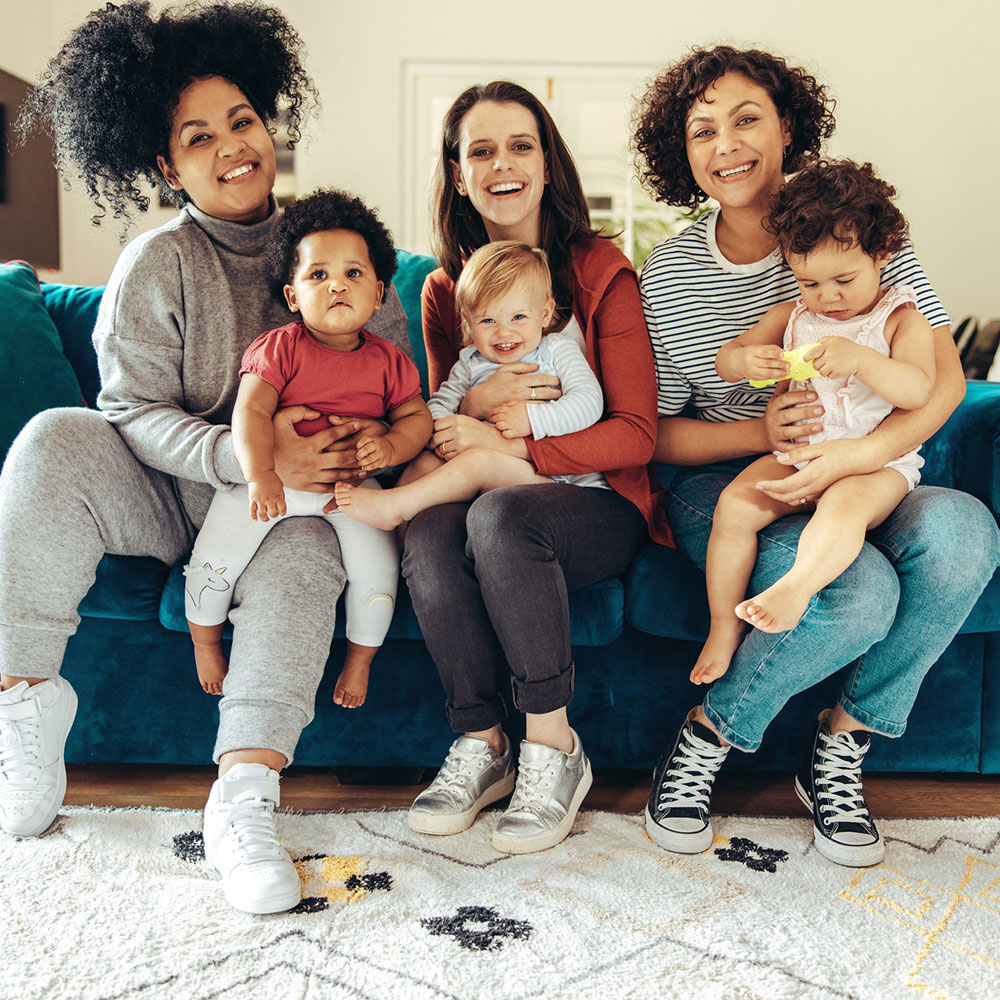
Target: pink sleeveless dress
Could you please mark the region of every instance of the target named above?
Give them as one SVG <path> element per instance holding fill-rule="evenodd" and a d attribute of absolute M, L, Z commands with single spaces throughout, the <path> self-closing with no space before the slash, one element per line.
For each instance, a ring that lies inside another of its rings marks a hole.
<path fill-rule="evenodd" d="M 847 337 L 888 357 L 890 353 L 884 330 L 887 319 L 897 308 L 916 305 L 915 293 L 908 285 L 890 287 L 870 312 L 843 321 L 810 312 L 801 299 L 796 302 L 784 333 L 784 350 L 791 350 L 813 343 L 825 337 Z M 823 431 L 805 438 L 811 443 L 844 438 L 860 438 L 870 433 L 894 408 L 854 376 L 835 378 L 817 376 L 805 383 L 791 382 L 791 389 L 812 388 L 824 408 Z M 918 448 L 885 465 L 900 472 L 906 478 L 910 491 L 919 481 L 919 471 L 924 463 Z M 806 463 L 799 463 L 797 467 L 802 468 Z"/>

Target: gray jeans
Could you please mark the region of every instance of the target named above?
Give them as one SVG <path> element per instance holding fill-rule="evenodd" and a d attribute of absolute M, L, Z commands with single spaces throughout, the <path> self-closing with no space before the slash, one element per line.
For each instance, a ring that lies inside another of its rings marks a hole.
<path fill-rule="evenodd" d="M 574 687 L 567 594 L 602 579 L 623 574 L 647 533 L 645 520 L 635 506 L 611 490 L 555 483 L 495 489 L 468 504 L 441 505 L 420 513 L 409 525 L 402 565 L 423 635 L 439 672 L 446 694 L 449 723 L 456 732 L 485 731 L 507 717 L 503 693 L 511 683 L 514 704 L 520 711 L 541 715 L 569 705 Z"/>
<path fill-rule="evenodd" d="M 16 676 L 47 677 L 58 675 L 68 640 L 79 624 L 77 607 L 94 581 L 97 564 L 105 553 L 152 556 L 170 565 L 189 555 L 196 531 L 214 492 L 204 483 L 204 505 L 193 511 L 181 505 L 174 478 L 139 463 L 117 432 L 98 411 L 60 408 L 42 413 L 28 423 L 9 450 L 0 480 L 0 672 Z M 269 535 L 236 585 L 230 618 L 235 628 L 229 672 L 224 684 L 215 757 L 232 750 L 260 748 L 278 751 L 291 762 L 300 733 L 313 717 L 315 694 L 329 653 L 337 600 L 345 582 L 335 533 L 321 519 L 301 517 L 282 522 Z"/>

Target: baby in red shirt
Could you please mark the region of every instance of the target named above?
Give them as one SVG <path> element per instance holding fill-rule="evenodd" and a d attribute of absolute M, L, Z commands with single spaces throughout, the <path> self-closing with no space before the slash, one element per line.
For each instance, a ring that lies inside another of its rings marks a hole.
<path fill-rule="evenodd" d="M 352 520 L 334 507 L 333 492 L 308 492 L 286 488 L 275 470 L 273 417 L 280 407 L 307 406 L 307 417 L 294 426 L 305 437 L 330 427 L 332 418 L 388 420 L 387 432 L 359 437 L 356 461 L 365 474 L 407 462 L 422 450 L 432 434 L 432 418 L 421 395 L 417 367 L 397 346 L 363 329 L 380 305 L 397 266 L 391 236 L 372 211 L 359 200 L 339 191 L 320 190 L 290 206 L 276 225 L 267 257 L 272 286 L 301 318 L 255 339 L 243 356 L 232 424 L 234 450 L 248 484 L 217 492 L 184 570 L 186 611 L 199 678 L 206 693 L 220 694 L 228 667 L 221 641 L 235 583 L 272 527 L 284 516 L 323 516 L 338 534 L 347 580 L 346 600 L 347 656 L 335 689 L 334 702 L 350 709 L 365 701 L 370 665 L 388 630 L 394 607 L 399 564 L 395 535 Z M 364 478 L 363 488 L 380 489 L 374 478 Z"/>

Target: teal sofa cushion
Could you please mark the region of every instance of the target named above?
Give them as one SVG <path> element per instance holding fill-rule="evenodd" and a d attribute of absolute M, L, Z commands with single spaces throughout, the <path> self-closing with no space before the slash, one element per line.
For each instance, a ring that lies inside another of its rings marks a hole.
<path fill-rule="evenodd" d="M 79 381 L 84 399 L 89 406 L 94 407 L 100 387 L 97 359 L 93 348 L 92 337 L 104 288 L 78 285 L 43 284 L 41 290 L 45 305 L 58 331 L 62 344 L 63 352 L 70 362 Z"/>
<path fill-rule="evenodd" d="M 420 375 L 422 392 L 426 399 L 428 393 L 428 375 L 426 351 L 423 338 L 420 303 L 423 284 L 428 274 L 438 267 L 437 259 L 432 256 L 396 250 L 397 268 L 393 281 L 408 319 L 408 334 Z"/>
<path fill-rule="evenodd" d="M 0 265 L 0 393 L 4 401 L 0 413 L 0 455 L 5 455 L 11 443 L 26 422 L 37 413 L 47 408 L 82 405 L 82 390 L 73 369 L 64 354 L 58 332 L 47 310 L 35 272 L 28 263 L 17 261 Z"/>

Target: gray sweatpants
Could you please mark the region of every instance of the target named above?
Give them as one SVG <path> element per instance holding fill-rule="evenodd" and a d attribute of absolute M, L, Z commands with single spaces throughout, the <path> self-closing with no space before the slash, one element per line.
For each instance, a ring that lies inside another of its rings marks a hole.
<path fill-rule="evenodd" d="M 171 565 L 187 556 L 214 491 L 204 483 L 204 502 L 197 511 L 181 504 L 174 478 L 140 464 L 112 425 L 98 412 L 81 408 L 44 411 L 27 424 L 11 447 L 0 476 L 0 672 L 14 676 L 47 677 L 58 675 L 68 640 L 81 622 L 76 609 L 93 583 L 97 564 L 105 553 L 153 556 Z M 268 536 L 237 583 L 230 618 L 234 626 L 230 668 L 223 687 L 215 757 L 232 750 L 262 748 L 277 751 L 291 762 L 301 731 L 313 718 L 315 695 L 329 653 L 337 601 L 345 581 L 336 534 L 318 517 L 285 518 Z"/>

